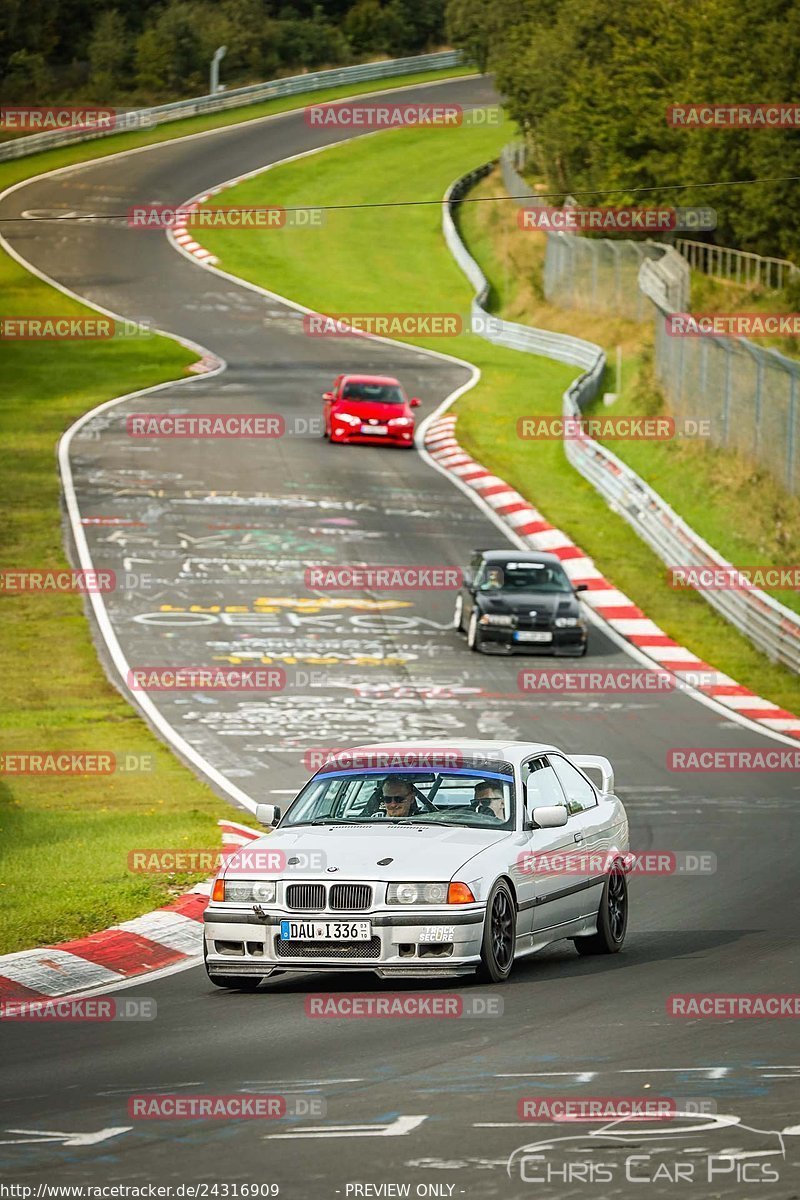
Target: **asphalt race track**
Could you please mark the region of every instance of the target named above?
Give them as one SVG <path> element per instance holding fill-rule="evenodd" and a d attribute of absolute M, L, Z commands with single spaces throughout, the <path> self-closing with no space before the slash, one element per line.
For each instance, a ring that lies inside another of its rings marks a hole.
<path fill-rule="evenodd" d="M 295 311 L 188 262 L 161 235 L 132 232 L 121 222 L 55 220 L 2 226 L 15 250 L 33 265 L 90 302 L 188 338 L 225 360 L 228 370 L 124 402 L 89 421 L 72 441 L 71 461 L 82 519 L 121 517 L 135 526 L 85 525 L 95 565 L 151 578 L 107 597 L 109 616 L 132 666 L 272 661 L 286 668 L 290 686 L 277 696 L 154 693 L 163 718 L 220 773 L 254 799 L 280 801 L 304 780 L 304 750 L 415 737 L 499 736 L 555 742 L 569 751 L 608 754 L 630 816 L 634 849 L 711 851 L 718 865 L 712 876 L 634 879 L 632 921 L 624 952 L 606 961 L 579 958 L 569 942 L 521 965 L 501 989 L 403 982 L 401 988 L 503 998 L 503 1017 L 442 1020 L 309 1020 L 303 1006 L 307 992 L 389 991 L 398 986 L 359 976 L 274 978 L 252 995 L 217 991 L 199 966 L 119 993 L 156 998 L 156 1020 L 116 1024 L 21 1024 L 3 1027 L 0 1168 L 9 1182 L 109 1184 L 276 1183 L 287 1200 L 397 1193 L 353 1190 L 355 1184 L 410 1186 L 410 1194 L 457 1197 L 758 1195 L 787 1200 L 800 1188 L 800 1048 L 791 1020 L 674 1020 L 665 1011 L 674 992 L 792 992 L 797 980 L 798 781 L 789 774 L 674 774 L 664 766 L 669 747 L 757 747 L 777 744 L 682 694 L 540 699 L 519 693 L 516 675 L 529 660 L 470 654 L 450 626 L 453 597 L 449 591 L 383 594 L 394 606 L 334 607 L 327 592 L 317 612 L 304 605 L 306 564 L 352 562 L 465 565 L 472 547 L 502 542 L 488 518 L 415 452 L 332 447 L 302 425 L 319 416 L 321 391 L 345 368 L 399 375 L 426 415 L 469 377 L 466 369 L 400 346 L 305 337 Z M 308 128 L 300 112 L 81 166 L 21 187 L 0 202 L 2 219 L 35 210 L 119 213 L 135 202 L 178 202 L 242 173 L 345 135 Z M 739 1119 L 739 1125 L 697 1116 L 627 1130 L 615 1141 L 589 1136 L 591 1126 L 535 1125 L 517 1120 L 517 1101 L 532 1096 L 665 1096 Z M 181 1091 L 210 1094 L 284 1090 L 326 1102 L 326 1116 L 275 1121 L 129 1121 L 126 1102 L 131 1094 Z M 278 440 L 184 441 L 128 438 L 124 417 L 138 411 L 280 413 L 295 432 Z M 487 81 L 474 79 L 412 89 L 415 98 L 483 104 L 496 100 Z M 586 665 L 623 665 L 625 652 L 596 629 Z M 505 1169 L 514 1150 L 549 1138 L 539 1157 Z M 708 1183 L 705 1161 L 724 1150 L 731 1152 Z"/>

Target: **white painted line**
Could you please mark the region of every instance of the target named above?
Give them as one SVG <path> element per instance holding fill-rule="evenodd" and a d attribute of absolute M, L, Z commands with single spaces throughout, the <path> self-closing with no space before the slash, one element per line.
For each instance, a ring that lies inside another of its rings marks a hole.
<path fill-rule="evenodd" d="M 133 1127 L 108 1127 L 91 1133 L 85 1133 L 15 1129 L 9 1129 L 4 1132 L 25 1135 L 23 1139 L 11 1141 L 0 1141 L 0 1145 L 30 1144 L 57 1141 L 66 1146 L 76 1147 L 94 1145 L 132 1130 Z"/>
<path fill-rule="evenodd" d="M 399 1116 L 391 1123 L 384 1125 L 369 1124 L 359 1125 L 323 1126 L 300 1128 L 282 1133 L 267 1135 L 268 1138 L 294 1139 L 299 1138 L 328 1138 L 382 1136 L 401 1136 L 409 1134 L 427 1119 L 427 1115 L 420 1116 Z"/>

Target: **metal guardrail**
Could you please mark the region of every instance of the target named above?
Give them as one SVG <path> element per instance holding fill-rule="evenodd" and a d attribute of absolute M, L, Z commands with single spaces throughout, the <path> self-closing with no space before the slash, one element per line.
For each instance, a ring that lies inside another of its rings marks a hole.
<path fill-rule="evenodd" d="M 494 344 L 544 356 L 570 365 L 583 367 L 583 374 L 569 388 L 578 407 L 583 408 L 597 393 L 605 367 L 605 354 L 599 346 L 585 340 L 499 319 L 488 313 L 484 307 L 490 286 L 479 265 L 469 253 L 460 237 L 455 222 L 454 213 L 460 200 L 470 188 L 493 169 L 494 163 L 488 163 L 460 178 L 448 190 L 444 198 L 443 215 L 443 231 L 448 246 L 477 293 L 471 305 L 472 330 Z"/>
<path fill-rule="evenodd" d="M 591 438 L 565 439 L 565 452 L 569 461 L 667 565 L 735 569 L 691 528 L 655 491 L 616 455 Z M 563 393 L 563 415 L 575 418 L 598 393 L 606 359 L 602 348 L 590 342 L 504 321 L 487 313 L 484 307 L 490 284 L 460 238 L 454 217 L 459 200 L 496 165 L 489 163 L 458 179 L 445 193 L 443 208 L 443 233 L 448 246 L 477 293 L 472 303 L 473 330 L 493 343 L 585 367 L 584 373 Z M 704 599 L 772 660 L 800 673 L 800 616 L 757 588 L 745 591 L 698 589 Z M 512 194 L 524 194 L 520 181 L 514 181 Z"/>
<path fill-rule="evenodd" d="M 137 129 L 148 128 L 171 121 L 245 106 L 269 99 L 295 95 L 341 85 L 427 71 L 441 70 L 461 64 L 465 58 L 461 51 L 446 51 L 436 53 L 355 65 L 292 76 L 222 92 L 118 114 L 113 127 L 61 129 L 32 134 L 0 144 L 0 161 L 14 159 L 54 148 Z"/>
<path fill-rule="evenodd" d="M 783 288 L 786 276 L 790 279 L 800 275 L 800 267 L 788 260 L 682 238 L 675 241 L 676 248 L 687 260 L 691 267 L 707 274 L 749 285 L 756 284 L 768 287 Z"/>
<path fill-rule="evenodd" d="M 681 256 L 665 243 L 647 239 L 636 240 L 587 237 L 572 233 L 548 231 L 544 275 L 544 294 L 548 300 L 563 307 L 579 307 L 590 311 L 605 310 L 639 321 L 647 320 L 653 315 L 645 295 L 637 285 L 642 268 L 647 267 L 654 286 L 678 312 L 688 307 L 690 290 L 690 271 Z M 513 144 L 502 149 L 500 160 L 501 172 L 507 192 L 527 207 L 544 204 L 519 173 L 519 167 L 524 166 L 526 151 L 522 144 Z M 571 196 L 563 201 L 563 207 L 575 207 L 577 203 Z"/>

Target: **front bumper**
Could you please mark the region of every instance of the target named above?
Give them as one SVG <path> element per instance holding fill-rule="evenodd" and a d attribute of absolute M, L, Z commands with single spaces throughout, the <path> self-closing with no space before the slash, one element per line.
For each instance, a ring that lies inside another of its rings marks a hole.
<path fill-rule="evenodd" d="M 552 640 L 547 642 L 538 642 L 516 641 L 514 635 L 518 630 L 505 626 L 479 625 L 479 633 L 482 643 L 502 645 L 509 650 L 544 655 L 577 655 L 582 653 L 587 643 L 588 631 L 579 627 L 535 630 L 530 632 L 544 633 L 548 632 L 552 634 Z"/>
<path fill-rule="evenodd" d="M 206 964 L 209 974 L 263 976 L 279 971 L 370 971 L 381 977 L 439 977 L 472 974 L 480 961 L 485 905 L 460 906 L 453 913 L 442 913 L 441 909 L 419 912 L 300 913 L 274 909 L 261 918 L 251 909 L 236 909 L 229 905 L 208 906 L 204 914 Z M 366 920 L 372 923 L 372 937 L 369 942 L 313 943 L 281 941 L 280 920 Z M 432 929 L 453 929 L 448 941 L 429 941 Z"/>
<path fill-rule="evenodd" d="M 398 447 L 414 447 L 414 434 L 413 429 L 386 435 L 367 435 L 334 428 L 330 438 L 333 443 L 340 444 L 387 445 Z"/>

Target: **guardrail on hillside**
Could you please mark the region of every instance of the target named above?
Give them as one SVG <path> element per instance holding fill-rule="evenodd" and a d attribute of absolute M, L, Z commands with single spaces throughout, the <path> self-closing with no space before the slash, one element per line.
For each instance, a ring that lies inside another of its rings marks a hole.
<path fill-rule="evenodd" d="M 443 232 L 449 248 L 476 291 L 471 307 L 472 328 L 488 341 L 505 347 L 542 355 L 567 364 L 583 368 L 583 374 L 568 389 L 577 412 L 596 396 L 605 367 L 605 354 L 599 346 L 585 340 L 499 319 L 490 315 L 484 308 L 490 286 L 479 265 L 469 253 L 459 235 L 454 218 L 454 213 L 460 200 L 470 188 L 493 169 L 494 163 L 488 163 L 460 178 L 449 188 L 444 198 L 443 217 Z"/>
<path fill-rule="evenodd" d="M 800 276 L 800 267 L 788 260 L 692 240 L 680 238 L 675 241 L 676 248 L 687 260 L 691 267 L 705 273 L 748 285 L 756 284 L 781 289 L 786 279 Z"/>
<path fill-rule="evenodd" d="M 565 451 L 569 462 L 595 487 L 612 509 L 620 514 L 665 563 L 671 566 L 696 566 L 733 570 L 732 565 L 701 538 L 642 478 L 603 445 L 589 438 L 565 439 Z M 508 322 L 487 313 L 484 307 L 490 286 L 478 263 L 471 257 L 458 232 L 454 217 L 459 200 L 496 164 L 487 164 L 452 183 L 443 200 L 443 234 L 450 250 L 477 292 L 472 302 L 473 330 L 493 343 L 585 367 L 584 372 L 563 394 L 563 415 L 574 417 L 596 396 L 606 361 L 602 348 L 588 341 Z M 771 659 L 800 673 L 800 616 L 760 590 L 735 591 L 698 589 L 705 600 Z"/>
<path fill-rule="evenodd" d="M 462 51 L 447 51 L 436 53 L 336 68 L 278 79 L 219 93 L 121 113 L 112 128 L 95 129 L 61 129 L 28 135 L 0 144 L 0 161 L 14 159 L 50 149 L 136 129 L 147 128 L 174 120 L 245 106 L 269 99 L 290 96 L 351 83 L 374 80 L 423 71 L 440 70 L 459 65 L 464 59 Z"/>
<path fill-rule="evenodd" d="M 549 301 L 567 307 L 609 311 L 639 321 L 650 318 L 651 309 L 638 286 L 640 271 L 646 264 L 657 264 L 667 258 L 662 266 L 656 266 L 655 279 L 666 288 L 671 303 L 680 311 L 688 305 L 690 280 L 689 271 L 678 254 L 664 243 L 646 239 L 635 240 L 587 237 L 565 232 L 548 232 L 544 274 L 544 294 Z M 512 145 L 504 148 L 499 161 L 506 191 L 524 205 L 541 205 L 544 201 L 534 193 L 518 171 L 524 157 L 522 147 Z M 568 207 L 572 198 L 568 197 L 564 204 Z"/>

